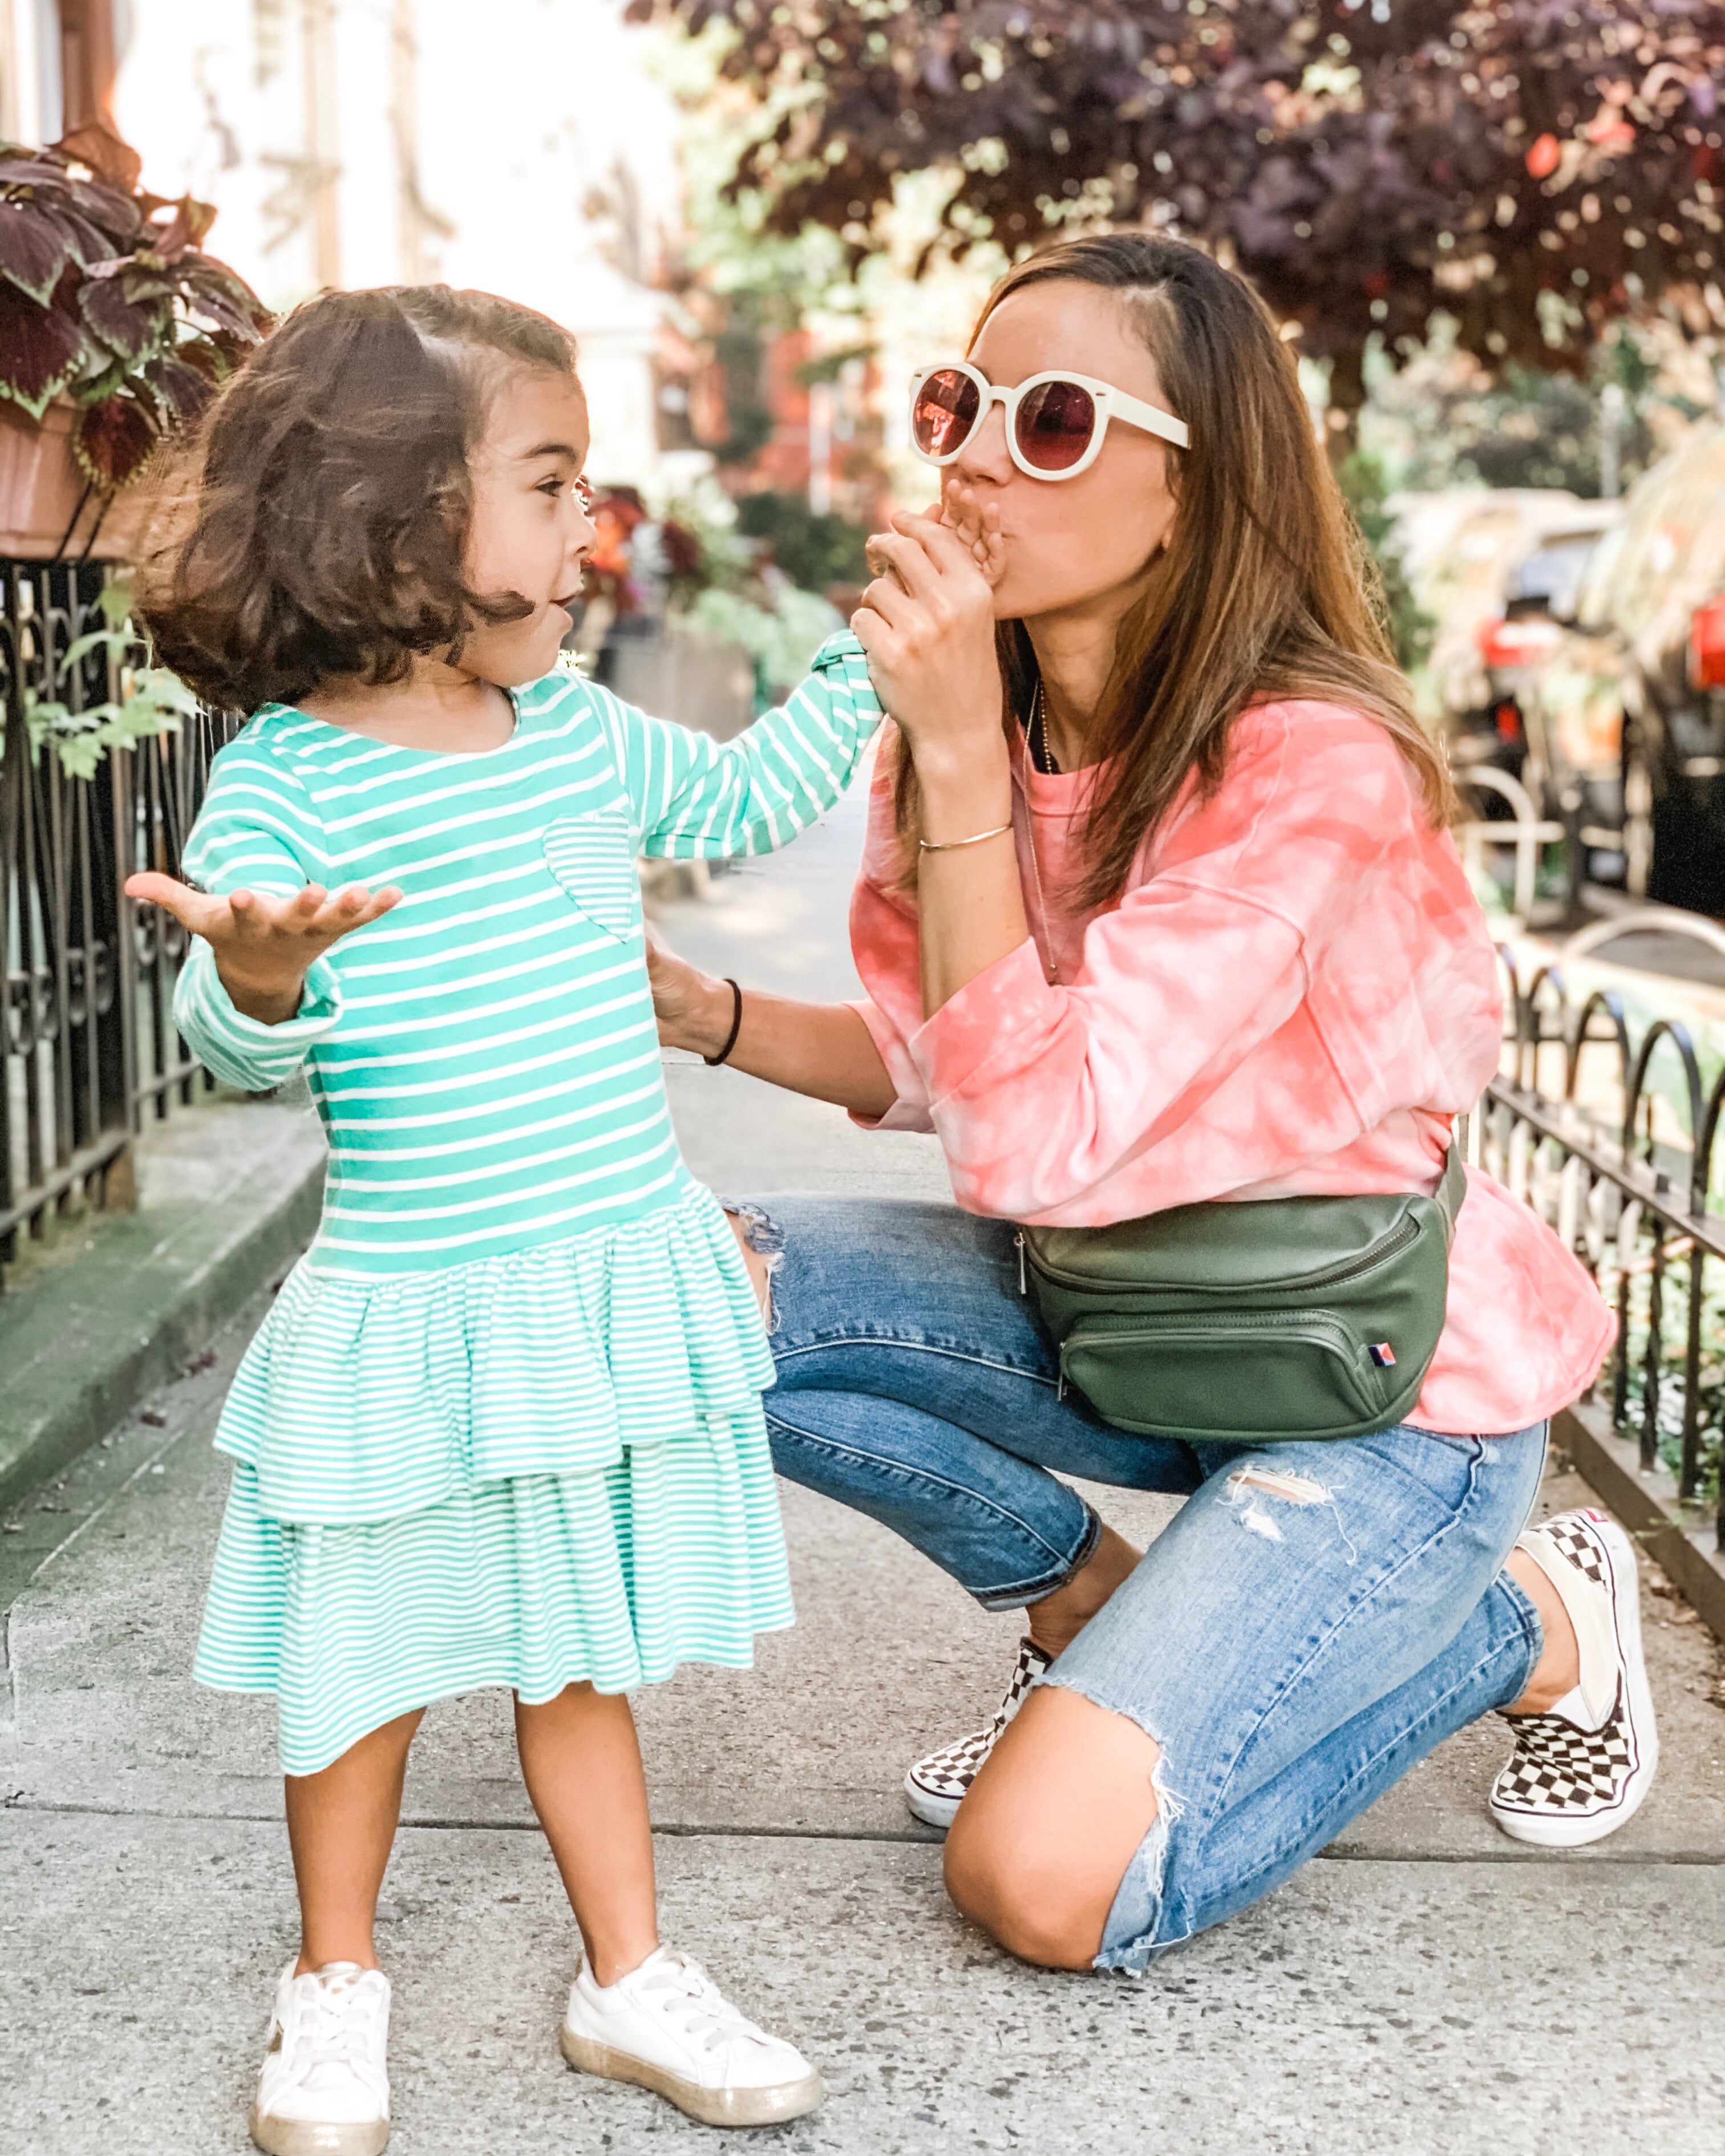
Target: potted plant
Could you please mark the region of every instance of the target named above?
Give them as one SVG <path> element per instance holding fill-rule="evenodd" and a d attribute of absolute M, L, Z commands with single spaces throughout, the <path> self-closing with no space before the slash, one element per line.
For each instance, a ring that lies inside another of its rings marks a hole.
<path fill-rule="evenodd" d="M 260 300 L 235 273 L 201 249 L 215 211 L 188 196 L 172 202 L 140 188 L 138 156 L 103 126 L 93 124 L 40 151 L 0 142 L 0 554 L 33 558 L 125 555 L 133 520 L 112 509 L 116 497 L 142 470 L 161 437 L 197 415 L 243 351 L 261 336 L 270 319 Z"/>

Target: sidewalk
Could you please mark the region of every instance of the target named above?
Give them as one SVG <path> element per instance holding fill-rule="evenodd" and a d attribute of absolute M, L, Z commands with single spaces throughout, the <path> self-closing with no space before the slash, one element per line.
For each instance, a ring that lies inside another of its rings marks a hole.
<path fill-rule="evenodd" d="M 800 1621 L 763 1644 L 754 1676 L 691 1670 L 638 1701 L 655 1803 L 666 1935 L 709 1960 L 743 2005 L 803 2043 L 828 2076 L 825 2109 L 749 2144 L 828 2156 L 945 2156 L 1130 2148 L 1232 2156 L 1712 2156 L 1725 2116 L 1718 2010 L 1725 1994 L 1725 1726 L 1712 1639 L 1669 1597 L 1645 1598 L 1666 1765 L 1642 1816 L 1599 1851 L 1545 1859 L 1498 1836 L 1481 1809 L 1506 1742 L 1491 1724 L 1457 1738 L 1271 1900 L 1132 1982 L 1024 1969 L 959 1922 L 941 1895 L 938 1852 L 896 1794 L 906 1761 L 992 1707 L 1017 1637 L 878 1527 L 794 1488 L 785 1494 Z M 274 1970 L 290 1949 L 295 1912 L 268 1705 L 199 1693 L 186 1675 L 227 1476 L 208 1443 L 219 1400 L 262 1300 L 221 1335 L 213 1363 L 176 1379 L 31 1502 L 0 1547 L 10 1691 L 0 1715 L 0 2156 L 239 2156 Z M 384 1893 L 382 1949 L 395 1981 L 395 2138 L 398 2156 L 714 2151 L 719 2142 L 647 2094 L 577 2078 L 560 2065 L 553 2033 L 575 1936 L 513 1769 L 506 1699 L 492 1693 L 434 1710 L 414 1753 L 401 1845 Z M 834 1111 L 695 1062 L 669 1074 L 685 1147 L 698 1173 L 744 1194 L 794 1188 L 945 1195 L 932 1141 L 857 1132 Z M 710 906 L 668 908 L 663 932 L 701 963 L 792 994 L 852 993 L 841 929 L 861 803 L 855 797 L 788 855 L 723 878 Z M 1168 1507 L 1142 1495 L 1092 1492 L 1126 1532 L 1153 1535 Z M 1548 1507 L 1583 1494 L 1554 1473 Z"/>

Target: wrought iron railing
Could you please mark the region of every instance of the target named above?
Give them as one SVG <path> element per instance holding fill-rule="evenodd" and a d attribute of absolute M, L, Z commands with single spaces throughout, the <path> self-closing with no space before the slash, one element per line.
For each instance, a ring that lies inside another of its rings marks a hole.
<path fill-rule="evenodd" d="M 201 798 L 210 759 L 236 722 L 201 715 L 173 733 L 110 751 L 89 778 L 69 777 L 53 738 L 33 738 L 30 711 L 56 702 L 74 714 L 119 700 L 121 655 L 105 645 L 72 656 L 78 639 L 105 624 L 97 603 L 106 574 L 99 566 L 0 561 L 0 681 L 5 724 L 0 741 L 0 1268 L 15 1255 L 18 1235 L 41 1235 L 52 1213 L 83 1196 L 104 1203 L 126 1172 L 130 1141 L 146 1116 L 159 1116 L 208 1083 L 172 1027 L 171 998 L 185 939 L 174 922 L 127 902 L 121 889 L 126 874 L 146 865 L 172 870 Z"/>
<path fill-rule="evenodd" d="M 1716 1183 L 1725 1177 L 1718 1134 L 1725 1111 L 1725 1068 L 1707 1081 L 1695 1036 L 1682 1021 L 1662 1017 L 1634 1040 L 1622 995 L 1608 987 L 1572 998 L 1561 960 L 1540 965 L 1523 983 L 1507 958 L 1505 1053 L 1469 1134 L 1471 1155 L 1542 1214 L 1590 1270 L 1619 1317 L 1618 1342 L 1599 1382 L 1616 1427 L 1635 1434 L 1644 1468 L 1661 1461 L 1674 1471 L 1682 1500 L 1716 1506 L 1719 1548 L 1725 1547 L 1725 1215 Z"/>

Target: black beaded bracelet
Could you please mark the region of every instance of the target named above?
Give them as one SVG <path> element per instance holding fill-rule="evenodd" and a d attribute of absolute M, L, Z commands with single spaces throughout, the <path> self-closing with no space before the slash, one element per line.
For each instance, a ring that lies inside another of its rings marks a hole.
<path fill-rule="evenodd" d="M 702 1058 L 708 1067 L 716 1067 L 726 1063 L 734 1049 L 739 1034 L 742 1015 L 742 993 L 739 983 L 734 979 L 726 976 L 726 983 L 732 989 L 734 1004 L 732 1021 L 724 1045 L 717 1055 Z"/>

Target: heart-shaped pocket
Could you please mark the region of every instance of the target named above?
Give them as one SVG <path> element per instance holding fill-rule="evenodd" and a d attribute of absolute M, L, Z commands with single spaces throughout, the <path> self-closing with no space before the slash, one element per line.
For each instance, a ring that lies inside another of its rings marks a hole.
<path fill-rule="evenodd" d="M 542 843 L 545 859 L 555 879 L 577 908 L 610 936 L 622 942 L 640 934 L 639 888 L 628 815 L 621 804 L 560 819 L 547 829 Z"/>

